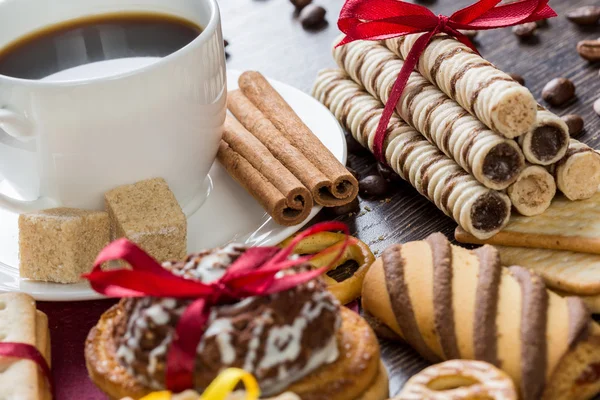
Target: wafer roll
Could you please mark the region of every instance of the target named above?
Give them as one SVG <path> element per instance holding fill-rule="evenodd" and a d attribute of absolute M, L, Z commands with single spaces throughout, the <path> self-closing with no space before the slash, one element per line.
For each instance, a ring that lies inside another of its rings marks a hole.
<path fill-rule="evenodd" d="M 516 210 L 521 214 L 525 216 L 532 216 L 541 214 L 549 208 L 556 193 L 556 185 L 553 176 L 544 168 L 540 166 L 528 165 L 520 174 L 516 182 L 509 186 L 507 192 L 512 203 Z"/>
<path fill-rule="evenodd" d="M 408 181 L 424 196 L 434 203 L 438 208 L 451 217 L 466 230 L 478 237 L 490 237 L 499 231 L 508 221 L 510 214 L 510 202 L 506 195 L 487 188 L 482 185 L 429 142 L 425 138 L 394 114 L 390 122 L 389 132 L 384 148 L 387 162 L 403 179 Z M 376 130 L 383 111 L 383 105 L 362 89 L 341 70 L 323 70 L 319 74 L 313 89 L 313 95 L 330 109 L 359 143 L 373 151 L 373 143 Z"/>
<path fill-rule="evenodd" d="M 513 183 L 524 166 L 524 157 L 520 148 L 514 140 L 509 140 L 491 131 L 487 127 L 416 72 L 413 72 L 396 108 L 398 115 L 462 167 L 484 185 L 492 189 L 503 190 Z M 388 100 L 389 94 L 403 64 L 393 53 L 380 44 L 365 41 L 351 43 L 335 48 L 333 52 L 338 65 L 347 71 L 354 81 L 364 86 L 369 93 L 385 104 Z"/>
<path fill-rule="evenodd" d="M 259 72 L 247 71 L 242 74 L 239 79 L 239 86 L 244 95 L 267 117 L 279 132 L 283 134 L 290 144 L 300 151 L 311 163 L 323 173 L 328 180 L 310 188 L 315 203 L 328 207 L 344 205 L 355 199 L 358 193 L 358 183 L 356 179 L 336 158 L 322 142 L 316 137 L 281 96 Z"/>
<path fill-rule="evenodd" d="M 20 293 L 2 293 L 0 297 L 0 342 L 14 342 L 27 344 L 35 346 L 48 363 L 50 363 L 50 341 L 47 316 L 43 313 L 36 310 L 36 304 L 34 299 L 28 295 Z M 8 400 L 51 400 L 51 395 L 49 385 L 40 368 L 32 360 L 4 357 L 0 357 L 0 398 Z"/>
<path fill-rule="evenodd" d="M 518 140 L 519 144 L 522 148 L 525 158 L 530 162 L 534 164 L 545 165 L 549 165 L 557 162 L 564 157 L 569 145 L 569 131 L 565 122 L 555 114 L 538 105 L 538 110 L 536 120 L 534 125 L 526 134 L 519 137 Z"/>
<path fill-rule="evenodd" d="M 550 169 L 554 175 L 558 189 L 570 200 L 581 200 L 591 198 L 597 191 L 600 184 L 600 155 L 588 146 L 574 139 L 570 139 L 569 146 L 565 156 Z"/>
<path fill-rule="evenodd" d="M 582 301 L 576 297 L 564 298 L 546 289 L 540 277 L 521 267 L 501 268 L 498 253 L 491 245 L 471 251 L 450 244 L 442 234 L 433 234 L 423 241 L 390 246 L 371 267 L 364 281 L 362 302 L 364 310 L 432 362 L 449 359 L 474 359 L 491 363 L 505 372 L 514 380 L 522 400 L 546 400 L 589 399 L 600 390 L 600 327 L 594 322 Z"/>
<path fill-rule="evenodd" d="M 508 138 L 515 138 L 529 131 L 534 123 L 536 115 L 536 102 L 529 90 L 498 69 L 464 44 L 445 34 L 440 34 L 434 38 L 421 56 L 418 69 L 422 75 L 494 131 Z M 385 45 L 403 60 L 421 34 L 415 34 L 403 37 L 386 40 Z"/>
<path fill-rule="evenodd" d="M 278 224 L 289 226 L 295 225 L 305 220 L 312 209 L 313 201 L 310 193 L 306 187 L 269 152 L 267 148 L 238 122 L 234 118 L 227 116 L 222 140 L 218 152 L 217 158 L 233 178 L 249 192 Z"/>

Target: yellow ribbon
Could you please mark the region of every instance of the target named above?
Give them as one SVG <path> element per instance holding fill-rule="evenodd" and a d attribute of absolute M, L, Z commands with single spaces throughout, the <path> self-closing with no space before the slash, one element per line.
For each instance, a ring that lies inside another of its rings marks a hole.
<path fill-rule="evenodd" d="M 246 394 L 245 400 L 257 400 L 260 395 L 260 390 L 256 379 L 249 373 L 241 369 L 235 368 L 228 368 L 219 374 L 219 375 L 208 387 L 200 397 L 199 400 L 225 400 L 228 395 L 233 392 L 240 381 L 244 383 Z M 154 392 L 142 398 L 141 400 L 171 400 L 171 392 L 167 391 Z"/>

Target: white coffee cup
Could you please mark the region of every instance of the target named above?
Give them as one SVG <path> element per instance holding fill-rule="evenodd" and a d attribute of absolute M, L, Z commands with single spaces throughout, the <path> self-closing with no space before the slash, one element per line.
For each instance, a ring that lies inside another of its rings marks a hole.
<path fill-rule="evenodd" d="M 122 59 L 108 64 L 98 63 L 59 73 L 43 80 L 27 80 L 0 75 L 0 182 L 18 195 L 13 197 L 0 193 L 0 207 L 19 212 L 56 206 L 103 209 L 103 193 L 117 186 L 159 176 L 165 179 L 181 205 L 198 204 L 203 192 L 203 184 L 216 155 L 221 136 L 226 109 L 226 70 L 219 11 L 216 0 L 88 0 L 66 1 L 44 0 L 0 0 L 0 48 L 27 34 L 47 26 L 82 17 L 123 12 L 155 12 L 184 18 L 202 27 L 204 31 L 186 47 L 161 59 Z"/>

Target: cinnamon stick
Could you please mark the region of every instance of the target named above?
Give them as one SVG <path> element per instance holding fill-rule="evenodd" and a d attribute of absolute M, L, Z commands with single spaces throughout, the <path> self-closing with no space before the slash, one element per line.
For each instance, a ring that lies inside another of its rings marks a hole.
<path fill-rule="evenodd" d="M 286 226 L 298 225 L 307 218 L 313 206 L 313 201 L 309 191 L 303 184 L 274 157 L 264 145 L 232 117 L 227 116 L 225 123 L 223 136 L 218 153 L 217 158 L 233 178 L 251 194 L 277 223 Z"/>
<path fill-rule="evenodd" d="M 291 146 L 303 154 L 312 166 L 320 171 L 328 179 L 319 182 L 309 184 L 315 203 L 329 207 L 342 205 L 352 202 L 358 193 L 358 182 L 349 172 L 321 142 L 304 123 L 281 96 L 259 72 L 247 71 L 242 74 L 239 79 L 239 86 L 242 92 L 287 140 Z M 283 150 L 278 144 L 275 151 L 277 158 L 282 157 Z M 307 183 L 310 171 L 297 176 Z M 230 104 L 232 109 L 236 109 L 235 100 Z M 274 132 L 270 130 L 264 135 L 271 136 Z M 296 170 L 288 162 L 288 168 Z M 246 114 L 239 110 L 237 114 Z"/>

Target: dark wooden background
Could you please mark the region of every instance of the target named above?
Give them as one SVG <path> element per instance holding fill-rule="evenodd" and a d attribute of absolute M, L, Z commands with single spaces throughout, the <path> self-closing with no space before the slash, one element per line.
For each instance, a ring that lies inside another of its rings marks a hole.
<path fill-rule="evenodd" d="M 293 7 L 288 0 L 221 0 L 224 36 L 231 43 L 227 49 L 229 54 L 228 67 L 243 70 L 253 69 L 309 93 L 318 70 L 335 66 L 331 54 L 331 43 L 340 34 L 335 23 L 344 0 L 313 0 L 327 9 L 328 25 L 314 32 L 305 31 L 297 19 Z M 593 112 L 592 104 L 600 95 L 599 64 L 591 64 L 581 59 L 575 50 L 578 40 L 599 38 L 600 34 L 599 26 L 582 28 L 569 23 L 564 17 L 566 10 L 583 5 L 600 5 L 599 0 L 550 0 L 551 4 L 561 16 L 550 21 L 547 28 L 540 29 L 533 40 L 520 41 L 511 32 L 510 28 L 480 33 L 476 40 L 481 54 L 506 72 L 518 73 L 526 79 L 527 85 L 539 100 L 544 83 L 555 77 L 568 77 L 577 85 L 577 98 L 563 108 L 550 108 L 559 115 L 574 113 L 582 115 L 586 123 L 586 130 L 580 139 L 592 145 L 599 145 L 600 118 Z M 339 218 L 352 227 L 352 232 L 371 246 L 377 254 L 393 243 L 420 239 L 437 230 L 451 237 L 456 224 L 405 183 L 397 183 L 391 190 L 388 203 L 377 200 L 361 200 L 362 212 L 352 217 Z M 58 389 L 57 399 L 100 399 L 104 398 L 86 378 L 82 351 L 85 336 L 111 301 L 76 303 L 41 303 L 39 307 L 49 314 L 52 331 L 53 367 Z M 408 377 L 426 365 L 410 348 L 394 343 L 382 343 L 383 358 L 390 374 L 390 393 L 396 395 Z M 369 156 L 350 155 L 348 164 L 363 176 L 376 173 L 374 159 Z M 450 14 L 455 9 L 470 4 L 473 0 L 438 0 L 424 3 L 438 13 Z M 318 218 L 331 219 L 325 210 Z"/>

